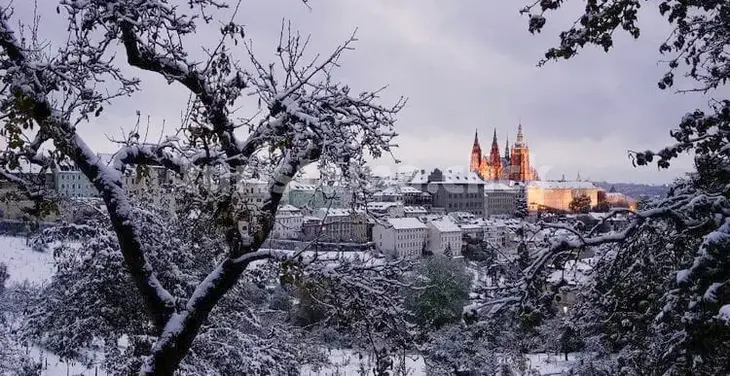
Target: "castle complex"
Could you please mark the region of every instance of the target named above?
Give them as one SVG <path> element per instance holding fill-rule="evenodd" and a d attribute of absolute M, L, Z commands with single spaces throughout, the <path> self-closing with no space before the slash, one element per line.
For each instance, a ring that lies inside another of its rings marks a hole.
<path fill-rule="evenodd" d="M 509 180 L 523 182 L 535 180 L 539 180 L 535 169 L 530 166 L 529 152 L 529 148 L 527 144 L 524 140 L 524 136 L 521 123 L 518 127 L 517 139 L 510 150 L 508 139 L 505 145 L 504 157 L 500 155 L 497 138 L 496 128 L 494 132 L 491 148 L 489 155 L 484 155 L 478 140 L 478 132 L 475 132 L 474 142 L 471 154 L 470 167 L 470 172 L 475 172 L 484 180 Z"/>

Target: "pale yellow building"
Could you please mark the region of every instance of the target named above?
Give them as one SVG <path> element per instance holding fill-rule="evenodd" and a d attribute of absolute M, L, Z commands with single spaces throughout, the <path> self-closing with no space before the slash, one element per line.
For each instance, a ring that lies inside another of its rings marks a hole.
<path fill-rule="evenodd" d="M 527 183 L 525 191 L 527 200 L 528 210 L 531 212 L 535 212 L 542 208 L 548 210 L 570 211 L 570 204 L 574 198 L 583 195 L 589 196 L 591 203 L 591 207 L 595 207 L 598 203 L 598 194 L 599 188 L 595 186 L 592 182 L 578 181 L 532 181 Z"/>

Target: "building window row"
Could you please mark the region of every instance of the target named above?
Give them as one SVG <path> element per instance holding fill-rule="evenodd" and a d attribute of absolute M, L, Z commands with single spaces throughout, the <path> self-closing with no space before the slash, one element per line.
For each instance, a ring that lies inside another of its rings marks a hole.
<path fill-rule="evenodd" d="M 451 199 L 474 198 L 479 198 L 479 194 L 477 193 L 448 193 L 448 198 Z"/>

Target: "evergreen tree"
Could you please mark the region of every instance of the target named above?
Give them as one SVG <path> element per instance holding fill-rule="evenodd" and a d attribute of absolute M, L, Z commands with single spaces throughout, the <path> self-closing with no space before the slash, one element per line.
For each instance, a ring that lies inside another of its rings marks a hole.
<path fill-rule="evenodd" d="M 414 288 L 407 291 L 407 307 L 413 313 L 416 323 L 425 328 L 439 328 L 447 324 L 461 321 L 463 308 L 469 296 L 471 285 L 471 276 L 467 271 L 463 262 L 440 255 L 435 255 L 424 260 L 416 267 L 414 279 L 412 283 Z"/>
<path fill-rule="evenodd" d="M 589 213 L 591 209 L 591 200 L 589 196 L 585 195 L 579 195 L 581 196 L 574 197 L 572 201 L 570 202 L 569 206 L 570 210 L 574 213 Z"/>

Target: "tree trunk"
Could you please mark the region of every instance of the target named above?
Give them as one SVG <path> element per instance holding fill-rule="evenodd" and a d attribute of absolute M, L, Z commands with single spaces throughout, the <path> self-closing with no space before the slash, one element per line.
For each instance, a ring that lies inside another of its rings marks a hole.
<path fill-rule="evenodd" d="M 208 283 L 205 293 L 198 297 L 194 294 L 185 312 L 173 314 L 168 322 L 160 338 L 153 348 L 151 357 L 141 371 L 139 375 L 149 375 L 172 376 L 179 367 L 180 363 L 189 351 L 194 340 L 214 307 L 227 291 L 235 285 L 249 263 L 235 263 L 231 259 L 227 259 L 201 285 Z"/>

